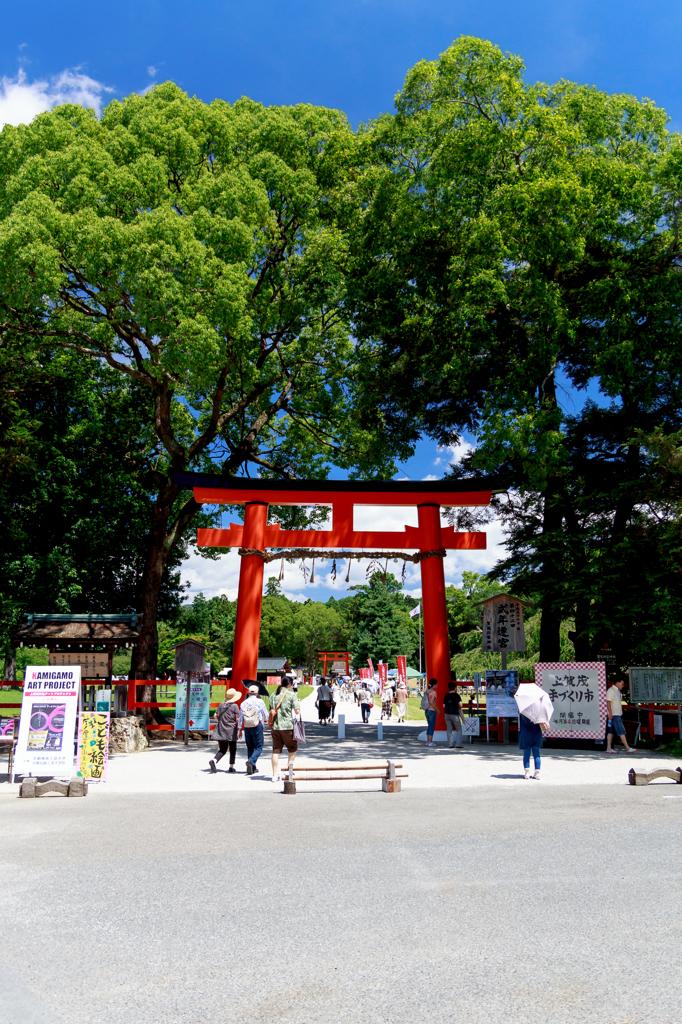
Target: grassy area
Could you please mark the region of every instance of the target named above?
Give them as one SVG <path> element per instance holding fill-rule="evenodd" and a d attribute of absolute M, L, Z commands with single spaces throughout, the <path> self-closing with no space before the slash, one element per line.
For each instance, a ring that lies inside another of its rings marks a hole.
<path fill-rule="evenodd" d="M 15 717 L 19 715 L 19 708 L 9 708 L 5 706 L 9 703 L 21 703 L 23 694 L 23 688 L 15 687 L 8 689 L 0 689 L 0 717 Z"/>

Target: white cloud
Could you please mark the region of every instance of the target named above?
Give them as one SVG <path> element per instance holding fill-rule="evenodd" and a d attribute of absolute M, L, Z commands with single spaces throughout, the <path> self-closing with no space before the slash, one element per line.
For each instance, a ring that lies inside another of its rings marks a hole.
<path fill-rule="evenodd" d="M 104 94 L 113 92 L 112 88 L 108 87 L 80 72 L 78 68 L 65 70 L 48 81 L 44 80 L 28 81 L 24 69 L 20 70 L 15 78 L 3 77 L 0 81 L 0 129 L 6 124 L 16 125 L 29 123 L 39 114 L 49 110 L 58 105 L 72 103 L 94 108 L 97 114 L 101 113 Z"/>
<path fill-rule="evenodd" d="M 148 75 L 152 78 L 156 76 L 158 70 L 155 66 L 151 65 L 147 68 L 147 71 Z"/>

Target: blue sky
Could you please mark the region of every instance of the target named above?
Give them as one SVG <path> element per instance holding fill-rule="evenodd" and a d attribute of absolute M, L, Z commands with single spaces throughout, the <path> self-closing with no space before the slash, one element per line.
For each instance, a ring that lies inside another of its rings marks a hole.
<path fill-rule="evenodd" d="M 388 110 L 408 68 L 420 59 L 434 59 L 456 37 L 464 33 L 484 37 L 525 58 L 529 79 L 555 80 L 563 77 L 652 98 L 668 109 L 676 127 L 682 125 L 682 89 L 678 57 L 682 7 L 676 0 L 603 0 L 599 2 L 536 0 L 466 2 L 438 0 L 288 0 L 196 0 L 191 4 L 174 0 L 119 0 L 116 4 L 79 0 L 64 4 L 34 0 L 30 3 L 9 5 L 4 9 L 0 56 L 2 74 L 11 78 L 23 67 L 28 80 L 48 80 L 73 67 L 120 95 L 145 88 L 150 82 L 170 79 L 207 102 L 217 96 L 230 100 L 245 94 L 265 103 L 309 102 L 344 109 L 354 124 Z"/>
<path fill-rule="evenodd" d="M 118 0 L 117 4 L 78 0 L 65 4 L 35 0 L 5 7 L 0 45 L 0 123 L 25 121 L 56 103 L 73 100 L 101 108 L 107 101 L 170 79 L 207 102 L 218 96 L 231 102 L 243 94 L 266 104 L 314 103 L 344 110 L 354 126 L 390 109 L 407 70 L 421 59 L 433 59 L 462 33 L 486 38 L 525 59 L 528 80 L 554 81 L 564 78 L 593 84 L 602 89 L 648 97 L 667 109 L 673 129 L 682 129 L 682 80 L 678 50 L 682 26 L 682 5 L 679 0 L 575 2 L 546 0 L 463 2 L 459 0 L 317 0 L 196 0 L 191 4 L 174 0 Z M 215 563 L 192 557 L 186 571 L 194 591 L 236 593 L 236 554 Z M 464 568 L 486 571 L 502 552 L 499 529 L 489 528 L 489 551 L 446 559 L 446 578 L 457 583 Z M 434 444 L 424 440 L 400 474 L 416 479 L 443 475 L 449 460 Z M 324 599 L 337 589 L 324 573 L 316 573 L 316 586 L 303 588 L 299 570 L 290 570 L 284 583 L 291 596 Z M 584 395 L 566 394 L 567 412 L 582 406 Z M 418 573 L 407 578 L 412 592 L 419 594 Z M 363 582 L 364 570 L 355 566 L 350 582 Z"/>

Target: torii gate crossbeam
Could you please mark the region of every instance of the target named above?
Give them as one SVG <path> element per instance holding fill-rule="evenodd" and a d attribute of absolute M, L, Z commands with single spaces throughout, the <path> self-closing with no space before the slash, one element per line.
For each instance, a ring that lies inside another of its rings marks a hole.
<path fill-rule="evenodd" d="M 194 474 L 175 474 L 176 483 L 193 489 L 195 500 L 201 504 L 245 504 L 244 524 L 231 524 L 230 529 L 198 529 L 197 546 L 242 548 L 232 673 L 233 686 L 256 676 L 262 603 L 264 560 L 257 552 L 265 553 L 267 547 L 283 550 L 302 547 L 320 549 L 319 557 L 333 557 L 333 549 L 383 549 L 417 551 L 427 556 L 420 560 L 427 678 L 438 679 L 438 703 L 441 708 L 451 675 L 443 559 L 444 550 L 460 549 L 481 550 L 486 548 L 485 532 L 456 532 L 453 527 L 441 527 L 440 508 L 456 506 L 488 506 L 492 493 L 477 481 L 475 490 L 471 481 L 294 481 L 223 479 Z M 353 526 L 354 506 L 417 506 L 419 527 L 407 527 L 402 531 L 356 531 Z M 332 507 L 332 526 L 330 530 L 282 530 L 279 524 L 267 525 L 268 505 L 316 505 Z M 440 712 L 437 729 L 445 728 Z"/>

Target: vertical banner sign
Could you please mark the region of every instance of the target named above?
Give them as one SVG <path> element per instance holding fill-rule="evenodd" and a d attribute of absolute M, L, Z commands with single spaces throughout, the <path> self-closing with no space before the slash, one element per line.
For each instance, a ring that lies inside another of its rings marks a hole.
<path fill-rule="evenodd" d="M 373 663 L 371 658 L 367 658 L 370 674 L 370 678 L 373 678 L 374 674 L 374 668 Z"/>
<path fill-rule="evenodd" d="M 372 678 L 372 674 L 369 668 L 360 668 L 359 671 L 360 677 L 365 680 L 368 680 Z"/>
<path fill-rule="evenodd" d="M 78 748 L 78 776 L 95 781 L 106 781 L 110 724 L 110 714 L 106 712 L 82 712 L 79 719 Z"/>
<path fill-rule="evenodd" d="M 535 668 L 535 682 L 547 692 L 554 706 L 548 737 L 603 740 L 605 734 L 607 706 L 606 697 L 606 666 L 604 662 L 580 663 L 536 663 Z"/>
<path fill-rule="evenodd" d="M 398 678 L 399 682 L 402 686 L 407 687 L 407 673 L 406 656 L 397 656 L 397 662 Z"/>
<path fill-rule="evenodd" d="M 378 667 L 378 671 L 381 693 L 388 682 L 388 665 L 382 662 L 379 662 Z"/>
<path fill-rule="evenodd" d="M 482 650 L 492 652 L 524 652 L 526 648 L 525 634 L 523 620 L 522 604 L 519 600 L 505 595 L 499 595 L 484 602 L 483 621 Z"/>
<path fill-rule="evenodd" d="M 189 727 L 196 731 L 209 731 L 210 683 L 191 682 L 190 686 Z M 187 683 L 177 679 L 176 684 L 176 701 L 174 731 L 185 731 L 185 707 L 187 687 Z"/>
<path fill-rule="evenodd" d="M 17 746 L 14 763 L 14 773 L 51 776 L 70 779 L 73 765 L 75 731 L 81 676 L 81 666 L 28 666 L 25 671 L 25 679 Z"/>

